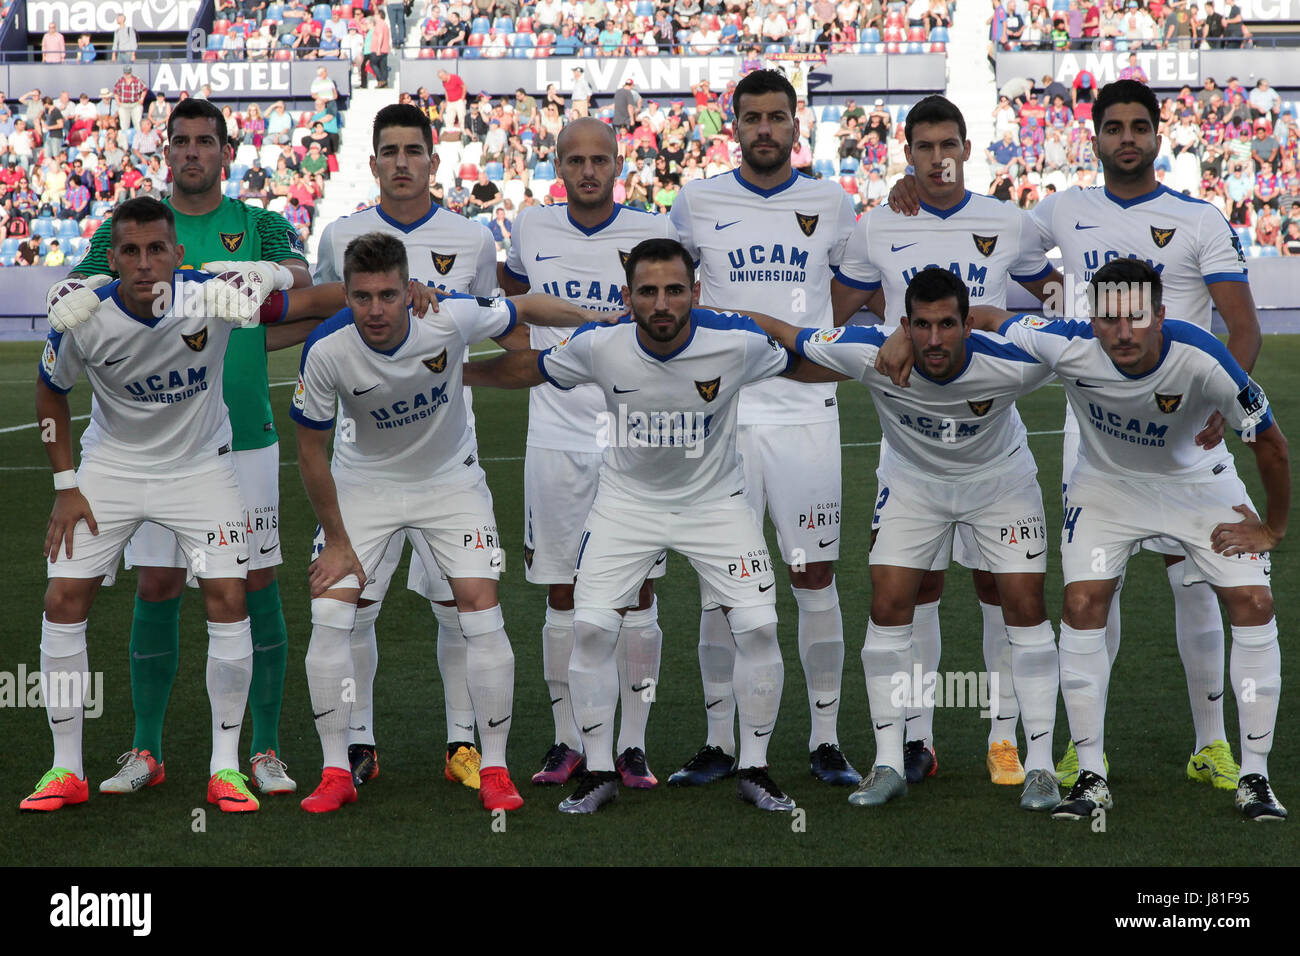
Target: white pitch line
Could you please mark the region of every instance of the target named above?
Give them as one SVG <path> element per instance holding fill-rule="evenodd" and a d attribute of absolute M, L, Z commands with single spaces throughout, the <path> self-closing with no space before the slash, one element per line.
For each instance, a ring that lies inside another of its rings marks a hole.
<path fill-rule="evenodd" d="M 24 424 L 0 428 L 0 433 L 9 433 L 29 429 L 33 429 L 40 426 L 40 422 L 32 422 Z M 87 414 L 86 415 L 74 416 L 69 420 L 73 421 L 79 421 L 89 419 L 91 415 Z"/>

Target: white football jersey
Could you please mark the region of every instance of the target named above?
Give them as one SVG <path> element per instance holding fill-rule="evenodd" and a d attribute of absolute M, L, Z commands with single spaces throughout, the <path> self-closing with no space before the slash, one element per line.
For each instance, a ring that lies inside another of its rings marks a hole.
<path fill-rule="evenodd" d="M 757 311 L 803 327 L 826 328 L 834 325 L 829 293 L 832 270 L 840 264 L 856 220 L 850 199 L 836 182 L 815 180 L 795 172 L 785 183 L 766 191 L 750 184 L 736 171 L 684 184 L 669 215 L 682 243 L 697 260 L 701 305 L 722 310 L 737 309 Z M 771 380 L 746 391 L 740 410 L 740 424 L 802 424 L 837 420 L 834 384 L 816 385 Z"/>
<path fill-rule="evenodd" d="M 292 419 L 304 426 L 321 430 L 335 428 L 335 409 L 339 409 L 332 467 L 355 476 L 414 482 L 471 480 L 481 475 L 474 436 L 469 426 L 463 395 L 463 364 L 461 358 L 469 344 L 506 335 L 515 325 L 515 308 L 508 300 L 457 296 L 441 300 L 440 310 L 421 319 L 411 318 L 406 339 L 392 351 L 377 351 L 367 344 L 356 327 L 351 310 L 346 308 L 314 330 L 303 346 L 300 374 L 290 410 Z"/>
<path fill-rule="evenodd" d="M 554 385 L 563 388 L 594 382 L 606 399 L 597 441 L 605 448 L 600 474 L 600 490 L 671 511 L 698 512 L 706 502 L 744 494 L 744 477 L 736 447 L 737 407 L 742 386 L 780 375 L 794 359 L 747 317 L 698 309 L 691 312 L 692 329 L 686 343 L 668 357 L 651 353 L 638 341 L 636 324 L 628 319 L 613 325 L 585 324 L 564 342 L 540 354 L 538 362 L 543 375 Z"/>
<path fill-rule="evenodd" d="M 844 328 L 802 331 L 796 341 L 801 356 L 859 381 L 869 388 L 886 441 L 882 444 L 881 467 L 900 466 L 927 480 L 968 480 L 1035 468 L 1026 443 L 1026 430 L 1013 402 L 1052 378 L 1051 369 L 1001 337 L 976 331 L 966 340 L 966 362 L 959 374 L 945 382 L 934 381 L 914 366 L 909 389 L 898 389 L 887 376 L 875 372 L 876 354 L 888 336 L 878 327 L 849 326 Z"/>
<path fill-rule="evenodd" d="M 505 266 L 507 273 L 536 292 L 544 292 L 590 310 L 620 313 L 625 309 L 621 291 L 626 282 L 622 258 L 641 241 L 654 238 L 678 238 L 668 217 L 617 205 L 610 219 L 590 229 L 580 226 L 569 217 L 567 204 L 529 207 L 521 211 L 515 223 Z M 527 444 L 534 447 L 588 453 L 600 453 L 595 431 L 596 416 L 605 410 L 605 400 L 596 385 L 581 385 L 566 393 L 545 385 L 530 390 Z M 572 330 L 530 326 L 531 347 L 541 350 L 560 344 Z"/>
<path fill-rule="evenodd" d="M 1119 257 L 1144 260 L 1160 273 L 1167 315 L 1210 330 L 1213 303 L 1206 286 L 1221 281 L 1248 282 L 1240 241 L 1218 208 L 1160 185 L 1155 191 L 1130 200 L 1119 200 L 1103 187 L 1073 188 L 1045 197 L 1030 213 L 1042 252 L 1059 246 L 1069 299 L 1063 311 L 1070 315 L 1087 315 L 1086 287 L 1099 267 Z"/>
<path fill-rule="evenodd" d="M 401 224 L 386 215 L 378 205 L 340 218 L 326 226 L 320 238 L 317 263 L 313 276 L 314 283 L 342 282 L 344 256 L 348 243 L 362 235 L 376 231 L 393 235 L 402 240 L 407 250 L 410 277 L 444 291 L 490 296 L 497 292 L 496 255 L 495 241 L 486 226 L 445 210 L 435 203 L 428 215 L 408 225 Z"/>
<path fill-rule="evenodd" d="M 83 369 L 93 389 L 91 420 L 81 439 L 82 463 L 92 462 L 103 471 L 131 477 L 182 476 L 210 468 L 216 455 L 229 450 L 232 435 L 222 387 L 225 350 L 234 325 L 219 318 L 193 316 L 193 309 L 174 308 L 158 318 L 135 316 L 118 296 L 120 279 L 95 290 L 101 303 L 91 320 L 66 333 L 50 332 L 39 365 L 39 376 L 54 392 L 69 393 Z M 212 277 L 196 269 L 173 273 L 188 283 L 203 283 Z M 177 303 L 190 304 L 195 297 L 181 293 Z"/>
<path fill-rule="evenodd" d="M 963 200 L 948 211 L 922 204 L 917 217 L 904 217 L 883 204 L 865 213 L 856 225 L 836 277 L 845 285 L 864 290 L 884 289 L 886 304 L 884 327 L 887 332 L 897 327 L 905 309 L 905 295 L 909 282 L 922 269 L 933 267 L 948 269 L 968 286 L 971 304 L 1005 308 L 1009 281 L 1029 282 L 1043 278 L 1052 272 L 1026 214 L 1014 205 L 967 191 Z"/>
<path fill-rule="evenodd" d="M 1000 330 L 1009 340 L 1053 368 L 1060 379 L 1079 424 L 1081 440 L 1075 475 L 1186 482 L 1210 481 L 1225 473 L 1235 475 L 1232 456 L 1225 443 L 1206 451 L 1193 441 L 1214 410 L 1223 413 L 1228 426 L 1239 432 L 1251 427 L 1256 433 L 1271 427 L 1273 420 L 1264 392 L 1251 381 L 1218 338 L 1190 323 L 1167 319 L 1162 326 L 1163 350 L 1158 364 L 1150 371 L 1134 378 L 1119 370 L 1107 356 L 1087 322 L 1019 315 L 1005 322 Z"/>

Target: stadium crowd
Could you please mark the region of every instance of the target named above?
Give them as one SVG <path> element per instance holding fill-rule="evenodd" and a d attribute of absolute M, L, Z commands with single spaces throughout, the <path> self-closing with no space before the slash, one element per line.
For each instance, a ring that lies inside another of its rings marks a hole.
<path fill-rule="evenodd" d="M 1248 255 L 1300 256 L 1300 106 L 1283 100 L 1264 78 L 1248 89 L 1232 76 L 1222 88 L 1210 77 L 1198 91 L 1185 86 L 1177 94 L 1161 97 L 1160 129 L 1163 144 L 1155 165 L 1160 182 L 1173 190 L 1208 201 L 1226 215 Z M 1099 81 L 1085 69 L 1067 86 L 1045 75 L 1040 81 L 1015 79 L 1003 87 L 992 113 L 996 138 L 984 150 L 992 177 L 991 194 L 1029 209 L 1048 192 L 1096 184 L 1098 167 L 1091 149 L 1091 109 Z M 1119 78 L 1148 81 L 1134 53 Z"/>
<path fill-rule="evenodd" d="M 75 96 L 66 89 L 54 97 L 37 89 L 21 94 L 13 107 L 0 96 L 0 266 L 65 265 L 83 254 L 96 228 L 116 203 L 139 196 L 161 197 L 169 191 L 169 173 L 163 161 L 168 117 L 174 104 L 163 94 L 152 94 L 128 64 L 112 88 L 100 88 L 97 100 L 84 90 Z M 279 100 L 264 112 L 255 102 L 243 110 L 222 106 L 235 155 L 227 176 L 226 193 L 285 214 L 305 242 L 315 224 L 315 209 L 331 173 L 336 171 L 341 128 L 337 88 L 322 68 L 311 86 L 313 109 L 292 112 Z M 199 96 L 209 98 L 212 92 L 204 87 Z"/>
<path fill-rule="evenodd" d="M 1205 2 L 1203 10 L 1189 0 L 1028 0 L 993 0 L 993 12 L 989 20 L 990 57 L 997 50 L 1034 50 L 1097 49 L 1101 50 L 1222 48 L 1247 46 L 1253 43 L 1251 30 L 1244 22 L 1240 6 L 1230 2 Z"/>

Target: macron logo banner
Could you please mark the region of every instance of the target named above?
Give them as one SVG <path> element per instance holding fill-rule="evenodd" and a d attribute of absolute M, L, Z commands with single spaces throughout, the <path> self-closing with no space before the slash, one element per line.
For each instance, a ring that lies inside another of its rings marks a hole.
<path fill-rule="evenodd" d="M 115 30 L 117 17 L 123 15 L 126 23 L 140 33 L 173 32 L 187 32 L 201 5 L 201 0 L 27 0 L 26 7 L 28 29 L 29 33 L 44 33 L 52 21 L 61 33 L 110 33 Z"/>

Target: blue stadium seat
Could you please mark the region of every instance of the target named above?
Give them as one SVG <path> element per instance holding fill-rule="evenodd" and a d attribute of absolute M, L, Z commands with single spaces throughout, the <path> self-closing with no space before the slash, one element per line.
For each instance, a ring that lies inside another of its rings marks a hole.
<path fill-rule="evenodd" d="M 283 13 L 284 11 L 282 3 L 270 3 L 265 12 L 265 20 L 272 21 L 279 21 L 283 19 Z"/>
<path fill-rule="evenodd" d="M 76 219 L 69 218 L 58 221 L 58 229 L 56 235 L 61 238 L 75 238 L 80 236 L 80 227 Z"/>
<path fill-rule="evenodd" d="M 506 16 L 498 16 L 492 24 L 493 29 L 500 33 L 510 34 L 515 32 L 513 18 Z"/>
<path fill-rule="evenodd" d="M 842 115 L 842 111 L 839 105 L 829 105 L 825 107 L 821 120 L 823 122 L 838 122 Z"/>
<path fill-rule="evenodd" d="M 1250 227 L 1241 226 L 1234 229 L 1235 232 L 1243 248 L 1251 246 L 1253 243 Z"/>
<path fill-rule="evenodd" d="M 249 166 L 245 164 L 235 164 L 231 166 L 229 177 L 230 181 L 242 182 L 242 178 L 248 170 Z"/>
<path fill-rule="evenodd" d="M 481 46 L 467 46 L 462 51 L 461 56 L 467 59 L 477 59 L 482 57 L 482 50 Z"/>
<path fill-rule="evenodd" d="M 75 236 L 65 240 L 61 239 L 61 245 L 65 246 L 64 250 L 66 257 L 70 260 L 77 259 L 84 255 L 89 246 L 90 240 L 84 237 L 79 236 Z"/>
<path fill-rule="evenodd" d="M 538 163 L 534 170 L 533 179 L 545 179 L 552 180 L 556 178 L 555 169 L 552 163 L 549 160 Z"/>
<path fill-rule="evenodd" d="M 836 174 L 834 164 L 828 159 L 819 159 L 814 161 L 814 172 L 819 176 L 823 178 L 834 178 Z"/>
<path fill-rule="evenodd" d="M 653 18 L 655 13 L 655 6 L 652 0 L 637 0 L 633 12 L 635 17 L 642 17 Z"/>
<path fill-rule="evenodd" d="M 876 28 L 873 27 L 864 29 L 860 37 L 860 42 L 873 44 L 881 42 L 881 36 L 880 31 Z"/>
<path fill-rule="evenodd" d="M 5 264 L 11 263 L 16 256 L 18 247 L 21 241 L 19 238 L 5 238 L 0 244 L 0 259 Z"/>
<path fill-rule="evenodd" d="M 516 33 L 510 35 L 508 39 L 510 44 L 511 54 L 514 58 L 528 58 L 529 54 L 535 47 L 535 39 L 534 34 L 528 33 Z"/>
<path fill-rule="evenodd" d="M 1069 0 L 1053 0 L 1052 7 L 1053 12 L 1068 12 L 1069 8 Z"/>
<path fill-rule="evenodd" d="M 90 215 L 95 218 L 104 219 L 111 213 L 114 204 L 108 200 L 97 200 L 92 203 Z"/>
<path fill-rule="evenodd" d="M 849 156 L 841 158 L 839 172 L 842 174 L 852 174 L 856 173 L 860 165 L 858 159 L 852 156 Z"/>
<path fill-rule="evenodd" d="M 332 18 L 332 14 L 331 8 L 328 4 L 322 3 L 313 6 L 311 12 L 311 19 L 324 23 Z"/>
<path fill-rule="evenodd" d="M 940 42 L 945 43 L 949 43 L 949 35 L 946 27 L 939 26 L 932 29 L 929 36 L 930 43 L 936 43 Z"/>
<path fill-rule="evenodd" d="M 471 24 L 471 32 L 479 34 L 487 34 L 492 27 L 488 18 L 483 16 L 479 16 L 474 18 Z"/>
<path fill-rule="evenodd" d="M 914 42 L 906 44 L 903 52 L 910 54 L 917 54 L 925 52 L 923 44 Z"/>
<path fill-rule="evenodd" d="M 484 167 L 489 179 L 495 181 L 501 181 L 504 177 L 504 165 L 499 162 L 489 162 Z"/>
<path fill-rule="evenodd" d="M 207 48 L 210 51 L 223 49 L 224 36 L 215 34 L 208 37 Z"/>
<path fill-rule="evenodd" d="M 44 238 L 56 235 L 57 231 L 57 221 L 49 217 L 39 217 L 32 220 L 30 225 L 31 233 Z"/>
<path fill-rule="evenodd" d="M 778 54 L 785 53 L 786 49 L 784 43 L 769 43 L 764 48 L 764 53 L 769 54 Z"/>
<path fill-rule="evenodd" d="M 230 180 L 225 185 L 223 189 L 223 194 L 230 198 L 238 198 L 241 186 L 241 182 L 234 180 Z"/>

